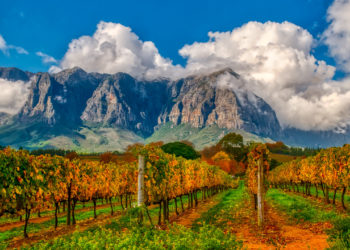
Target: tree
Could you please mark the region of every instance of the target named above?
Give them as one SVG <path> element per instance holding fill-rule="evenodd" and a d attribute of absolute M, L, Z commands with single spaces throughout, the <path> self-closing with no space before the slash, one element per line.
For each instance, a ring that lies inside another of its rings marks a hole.
<path fill-rule="evenodd" d="M 243 137 L 239 134 L 234 133 L 230 133 L 226 135 L 217 143 L 219 144 L 224 151 L 237 161 L 244 161 L 246 157 L 247 151 L 244 145 L 243 141 Z"/>
<path fill-rule="evenodd" d="M 222 149 L 220 145 L 218 144 L 216 145 L 211 146 L 207 147 L 204 147 L 202 151 L 200 152 L 203 159 L 204 158 L 205 160 L 210 159 L 217 153 L 221 151 L 222 151 Z"/>
<path fill-rule="evenodd" d="M 275 168 L 281 164 L 280 162 L 279 162 L 275 159 L 271 159 L 270 162 L 270 170 L 274 169 Z"/>
<path fill-rule="evenodd" d="M 200 157 L 200 154 L 194 150 L 194 148 L 182 142 L 174 142 L 170 143 L 164 144 L 161 148 L 164 152 L 169 154 L 173 154 L 178 157 L 180 156 L 186 159 L 196 159 Z"/>
<path fill-rule="evenodd" d="M 278 141 L 274 143 L 266 143 L 266 145 L 270 152 L 284 154 L 288 154 L 289 149 L 283 142 L 279 141 Z"/>
<path fill-rule="evenodd" d="M 106 152 L 100 155 L 100 162 L 107 163 L 111 162 L 113 159 L 113 154 L 110 152 Z"/>
<path fill-rule="evenodd" d="M 76 152 L 72 151 L 74 152 L 71 152 L 67 154 L 66 155 L 65 157 L 70 160 L 72 160 L 80 157 L 79 156 Z"/>

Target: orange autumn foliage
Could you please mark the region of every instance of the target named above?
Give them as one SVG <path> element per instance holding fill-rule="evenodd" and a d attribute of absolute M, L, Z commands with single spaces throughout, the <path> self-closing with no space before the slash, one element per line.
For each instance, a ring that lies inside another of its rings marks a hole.
<path fill-rule="evenodd" d="M 207 157 L 202 156 L 202 160 L 207 162 L 207 163 L 211 165 L 215 165 L 219 167 L 226 172 L 232 175 L 236 175 L 237 174 L 242 173 L 245 171 L 245 167 L 244 163 L 240 162 L 238 162 L 234 159 L 231 159 L 227 153 L 223 151 L 219 151 L 214 155 L 210 158 L 205 158 Z"/>

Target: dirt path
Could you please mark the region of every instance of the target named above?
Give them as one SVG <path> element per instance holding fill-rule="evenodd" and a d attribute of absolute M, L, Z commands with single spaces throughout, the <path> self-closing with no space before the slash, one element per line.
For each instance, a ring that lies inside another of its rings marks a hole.
<path fill-rule="evenodd" d="M 4 232 L 5 231 L 10 230 L 17 227 L 24 226 L 25 223 L 24 220 L 23 221 L 4 223 L 5 224 L 0 224 L 0 232 Z M 38 217 L 30 219 L 29 218 L 29 223 L 41 223 L 45 222 L 54 218 L 54 215 L 48 215 L 46 216 Z M 86 207 L 74 211 L 77 213 L 79 212 L 92 211 L 93 209 L 93 207 Z M 97 210 L 103 208 L 110 207 L 110 204 L 101 204 L 96 206 Z M 66 215 L 66 212 L 62 212 L 58 214 L 58 217 L 61 217 Z M 119 204 L 114 204 L 114 206 L 117 205 Z"/>
<path fill-rule="evenodd" d="M 319 249 L 324 249 L 329 247 L 327 240 L 327 236 L 324 231 L 332 226 L 328 223 L 319 223 L 315 224 L 303 223 L 296 224 L 296 223 L 287 219 L 288 217 L 265 202 L 265 226 L 263 230 L 260 231 L 256 223 L 256 212 L 250 208 L 251 204 L 247 202 L 246 211 L 239 211 L 239 215 L 241 218 L 239 225 L 232 225 L 231 232 L 235 233 L 238 239 L 242 240 L 245 247 L 249 249 Z"/>
<path fill-rule="evenodd" d="M 207 211 L 214 206 L 219 202 L 216 198 L 215 196 L 209 199 L 204 201 L 200 201 L 197 207 L 192 208 L 186 210 L 178 216 L 174 216 L 174 217 L 170 219 L 170 222 L 185 226 L 185 227 L 190 228 L 191 228 L 193 223 L 199 218 L 200 218 L 203 213 Z"/>

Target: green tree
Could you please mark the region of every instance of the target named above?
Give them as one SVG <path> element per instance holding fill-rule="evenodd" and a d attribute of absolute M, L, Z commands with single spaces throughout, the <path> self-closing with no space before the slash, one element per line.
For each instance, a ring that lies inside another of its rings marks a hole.
<path fill-rule="evenodd" d="M 248 152 L 247 148 L 244 145 L 243 141 L 243 137 L 239 134 L 234 133 L 230 133 L 226 135 L 218 142 L 218 145 L 232 158 L 239 162 L 240 161 L 244 161 L 246 160 L 246 156 Z"/>
<path fill-rule="evenodd" d="M 174 154 L 179 157 L 180 156 L 186 159 L 196 159 L 200 157 L 200 154 L 194 150 L 194 148 L 189 145 L 182 142 L 171 142 L 173 143 L 168 143 L 161 146 L 161 149 L 165 152 L 170 154 Z"/>

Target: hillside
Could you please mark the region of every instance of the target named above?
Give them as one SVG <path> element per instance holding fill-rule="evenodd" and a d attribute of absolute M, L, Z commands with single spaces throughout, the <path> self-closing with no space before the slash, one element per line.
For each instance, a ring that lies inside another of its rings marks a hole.
<path fill-rule="evenodd" d="M 0 136 L 0 145 L 8 145 L 33 149 L 55 147 L 85 152 L 89 151 L 98 152 L 109 150 L 123 150 L 127 145 L 137 142 L 145 142 L 161 140 L 166 142 L 180 139 L 193 141 L 197 148 L 201 148 L 205 145 L 214 143 L 225 134 L 231 131 L 237 131 L 245 137 L 246 141 L 255 140 L 261 141 L 270 140 L 261 138 L 275 137 L 281 135 L 281 128 L 274 112 L 266 102 L 248 90 L 243 86 L 231 88 L 219 86 L 222 77 L 239 80 L 239 75 L 230 69 L 226 69 L 205 75 L 197 75 L 174 81 L 164 79 L 157 81 L 140 81 L 125 73 L 107 74 L 88 73 L 77 67 L 54 74 L 42 73 L 33 74 L 14 68 L 0 68 L 0 76 L 9 81 L 24 81 L 30 89 L 24 105 L 17 114 L 10 116 L 6 114 L 1 115 Z"/>

